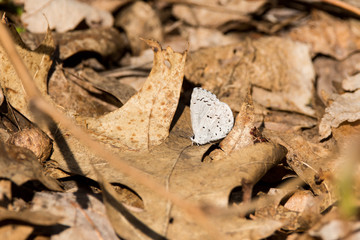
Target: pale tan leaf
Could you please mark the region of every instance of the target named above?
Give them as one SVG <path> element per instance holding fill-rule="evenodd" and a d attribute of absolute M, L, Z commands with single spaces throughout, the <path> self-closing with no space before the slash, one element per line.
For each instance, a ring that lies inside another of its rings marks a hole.
<path fill-rule="evenodd" d="M 15 42 L 17 51 L 23 60 L 41 93 L 50 101 L 52 101 L 47 96 L 47 75 L 52 63 L 51 56 L 55 49 L 55 45 L 51 33 L 49 29 L 41 45 L 32 52 L 23 42 L 13 26 L 9 25 L 9 27 Z M 28 99 L 21 82 L 16 73 L 14 68 L 2 46 L 0 46 L 0 75 L 1 73 L 0 83 L 8 102 L 28 119 L 33 120 L 33 117 L 28 108 Z"/>
<path fill-rule="evenodd" d="M 154 54 L 154 64 L 151 72 L 147 80 L 140 91 L 135 95 L 124 105 L 120 109 L 95 119 L 86 119 L 87 127 L 96 134 L 99 139 L 103 141 L 127 150 L 148 150 L 150 147 L 158 145 L 163 142 L 168 135 L 171 122 L 178 104 L 183 77 L 186 56 L 186 52 L 182 54 L 176 53 L 169 47 L 164 51 L 156 41 L 146 40 L 147 44 L 153 48 Z"/>
<path fill-rule="evenodd" d="M 218 160 L 222 160 L 225 156 L 237 151 L 244 147 L 249 146 L 254 144 L 253 140 L 253 136 L 251 135 L 251 131 L 254 127 L 254 108 L 252 100 L 250 90 L 247 96 L 241 107 L 241 109 L 238 115 L 235 120 L 235 123 L 233 128 L 223 141 L 219 145 L 220 149 L 215 150 L 208 156 L 214 161 Z"/>
<path fill-rule="evenodd" d="M 282 110 L 299 112 L 308 115 L 313 116 L 315 112 L 309 105 L 313 98 L 313 94 L 315 74 L 307 45 L 287 39 L 274 37 L 265 37 L 255 40 L 248 39 L 239 43 L 221 47 L 214 47 L 201 49 L 190 54 L 186 63 L 185 74 L 186 78 L 195 84 L 199 84 L 203 87 L 213 92 L 223 101 L 227 103 L 233 111 L 240 111 L 241 105 L 237 103 L 242 102 L 246 95 L 249 84 L 253 84 L 253 100 L 264 106 Z"/>
<path fill-rule="evenodd" d="M 293 40 L 305 43 L 310 44 L 313 55 L 320 53 L 332 56 L 338 59 L 343 59 L 350 55 L 353 52 L 357 51 L 360 47 L 359 35 L 360 23 L 358 20 L 352 19 L 350 21 L 335 17 L 327 13 L 318 10 L 314 10 L 311 15 L 311 17 L 307 23 L 291 30 L 289 35 Z"/>
<path fill-rule="evenodd" d="M 0 227 L 0 239 L 9 239 L 24 240 L 28 239 L 30 235 L 33 231 L 33 227 L 25 225 L 20 225 L 11 224 L 7 225 Z"/>
<path fill-rule="evenodd" d="M 257 10 L 262 7 L 266 2 L 262 0 L 251 1 L 245 0 L 228 1 L 223 3 L 220 1 L 213 0 L 209 1 L 205 0 L 195 0 L 185 4 L 175 4 L 172 11 L 175 16 L 183 21 L 191 25 L 196 26 L 210 27 L 214 28 L 218 27 L 223 24 L 230 21 L 245 21 L 249 20 L 247 15 Z"/>
<path fill-rule="evenodd" d="M 331 133 L 331 128 L 336 128 L 342 123 L 347 121 L 350 122 L 354 122 L 360 119 L 360 90 L 358 90 L 353 93 L 345 93 L 341 95 L 334 94 L 332 97 L 333 101 L 325 110 L 325 113 L 321 120 L 319 127 L 319 133 L 321 139 L 327 138 Z"/>
<path fill-rule="evenodd" d="M 118 239 L 106 216 L 105 208 L 102 202 L 94 196 L 80 191 L 76 193 L 54 193 L 40 192 L 36 193 L 32 202 L 31 211 L 38 212 L 45 212 L 59 219 L 57 223 L 67 226 L 69 227 L 65 229 L 61 229 L 61 228 L 54 232 L 57 239 L 65 240 L 68 239 L 85 239 L 92 240 L 105 239 L 114 240 Z"/>
<path fill-rule="evenodd" d="M 99 26 L 109 27 L 113 25 L 113 18 L 111 14 L 105 11 L 94 8 L 87 4 L 79 2 L 75 0 L 59 0 L 55 1 L 49 0 L 26 0 L 24 4 L 25 13 L 21 15 L 22 20 L 30 31 L 36 33 L 45 33 L 49 23 L 51 29 L 56 29 L 57 32 L 65 32 L 73 29 L 84 19 L 89 26 L 94 26 L 101 25 Z"/>
<path fill-rule="evenodd" d="M 160 18 L 156 12 L 151 6 L 150 4 L 142 1 L 136 1 L 136 2 L 127 7 L 120 12 L 117 16 L 115 22 L 115 27 L 120 27 L 124 29 L 127 35 L 132 52 L 134 55 L 138 55 L 147 48 L 146 43 L 139 38 L 152 39 L 161 42 L 163 41 L 163 32 L 161 23 Z"/>

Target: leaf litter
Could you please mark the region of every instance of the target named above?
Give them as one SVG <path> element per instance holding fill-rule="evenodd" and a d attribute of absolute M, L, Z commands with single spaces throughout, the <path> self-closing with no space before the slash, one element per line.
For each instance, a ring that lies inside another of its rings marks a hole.
<path fill-rule="evenodd" d="M 97 28 L 90 19 L 98 19 L 100 11 L 84 2 L 67 1 L 74 6 L 85 6 L 75 20 L 65 21 L 63 16 L 46 14 L 50 5 L 44 6 L 39 1 L 37 5 L 45 15 L 55 32 L 48 30 L 46 35 L 22 34 L 23 40 L 4 17 L 2 21 L 10 30 L 19 53 L 44 99 L 97 141 L 96 149 L 87 148 L 74 131 L 51 114 L 53 121 L 39 113 L 34 99 L 26 95 L 28 88 L 18 76 L 5 48 L 0 46 L 0 82 L 4 97 L 1 113 L 1 161 L 0 208 L 3 224 L 0 230 L 1 236 L 13 235 L 23 239 L 45 235 L 55 239 L 209 239 L 259 239 L 268 238 L 291 239 L 356 237 L 359 225 L 356 213 L 359 188 L 357 182 L 358 104 L 358 20 L 351 15 L 340 19 L 339 12 L 356 14 L 356 6 L 338 5 L 338 1 L 328 1 L 337 11 L 318 8 L 311 0 L 306 3 L 310 10 L 291 3 L 283 5 L 265 5 L 266 1 L 213 2 L 199 1 L 176 3 L 139 1 L 103 14 L 116 20 L 115 25 L 122 28 L 123 32 L 113 28 Z M 192 145 L 189 103 L 191 88 L 200 86 L 213 92 L 230 106 L 236 117 L 233 129 L 222 141 L 199 146 Z M 31 1 L 26 1 L 22 23 L 30 32 L 37 32 L 37 24 L 42 23 L 41 32 L 47 32 L 43 20 L 28 21 L 32 12 L 26 7 Z M 97 149 L 117 155 L 118 163 L 98 154 Z M 136 176 L 123 170 L 121 166 L 130 166 L 140 171 Z M 94 1 L 91 5 L 109 10 L 109 5 Z M 82 14 L 88 14 L 84 25 L 79 25 Z M 143 180 L 158 183 L 156 189 Z M 105 19 L 102 24 L 112 27 L 113 23 Z M 154 59 L 149 68 L 149 57 Z M 12 20 L 20 17 L 10 14 Z"/>

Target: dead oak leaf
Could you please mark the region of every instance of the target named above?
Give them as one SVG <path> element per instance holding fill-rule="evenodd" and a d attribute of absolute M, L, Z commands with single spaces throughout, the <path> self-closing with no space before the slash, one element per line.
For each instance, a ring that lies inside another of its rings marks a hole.
<path fill-rule="evenodd" d="M 341 95 L 335 94 L 332 95 L 333 102 L 325 109 L 325 113 L 320 122 L 319 129 L 320 139 L 324 139 L 331 135 L 331 128 L 336 128 L 342 123 L 347 121 L 350 122 L 354 122 L 360 119 L 360 89 L 352 93 L 345 93 Z"/>
<path fill-rule="evenodd" d="M 310 55 L 308 46 L 302 43 L 291 41 L 290 39 L 275 37 L 264 37 L 259 39 L 248 39 L 238 43 L 226 46 L 206 48 L 201 49 L 191 53 L 186 61 L 185 74 L 186 78 L 195 84 L 199 84 L 203 87 L 215 93 L 220 99 L 228 104 L 233 111 L 240 111 L 241 106 L 238 102 L 243 102 L 250 84 L 254 87 L 252 96 L 254 101 L 266 107 L 288 111 L 292 111 L 308 115 L 313 116 L 315 112 L 309 105 L 313 98 L 313 94 L 315 74 Z"/>
<path fill-rule="evenodd" d="M 175 192 L 181 197 L 199 205 L 216 206 L 227 208 L 229 195 L 233 188 L 241 185 L 242 179 L 255 183 L 273 166 L 277 164 L 283 157 L 286 151 L 281 146 L 268 143 L 262 143 L 246 148 L 224 161 L 209 163 L 202 162 L 201 158 L 208 149 L 210 145 L 198 146 L 191 146 L 190 133 L 190 110 L 186 107 L 167 139 L 163 144 L 152 148 L 150 152 L 122 152 L 118 147 L 108 148 L 115 153 L 123 160 L 154 178 L 164 186 L 168 188 L 170 192 Z M 144 211 L 129 211 L 135 218 L 154 233 L 166 236 L 172 239 L 204 239 L 207 235 L 206 231 L 192 221 L 188 215 L 165 199 L 158 196 L 147 188 L 120 172 L 103 160 L 91 155 L 88 150 L 83 147 L 72 150 L 73 155 L 69 156 L 76 160 L 76 162 L 69 158 L 62 160 L 60 150 L 55 150 L 53 157 L 62 169 L 74 173 L 84 175 L 97 181 L 97 176 L 92 167 L 91 162 L 106 181 L 113 183 L 119 183 L 128 187 L 138 194 L 144 203 Z M 234 232 L 234 240 L 241 234 L 250 233 L 242 230 L 242 221 L 236 215 L 225 220 L 221 218 L 215 220 L 221 231 L 230 237 Z M 65 138 L 69 147 L 80 146 L 70 135 Z M 115 219 L 125 222 L 117 224 L 123 227 L 133 224 L 132 220 L 126 219 L 126 217 Z M 276 225 L 272 230 L 273 231 L 280 226 Z M 169 226 L 170 218 L 174 220 Z M 137 228 L 138 224 L 133 226 Z M 194 235 L 191 233 L 199 233 Z"/>
<path fill-rule="evenodd" d="M 291 39 L 309 44 L 313 55 L 319 53 L 332 56 L 339 60 L 344 59 L 353 52 L 357 51 L 360 47 L 359 35 L 360 23 L 358 20 L 343 20 L 321 11 L 315 10 L 312 13 L 310 18 L 305 25 L 300 26 L 290 31 L 289 36 Z"/>
<path fill-rule="evenodd" d="M 47 96 L 47 75 L 52 63 L 51 56 L 55 49 L 53 38 L 49 29 L 41 45 L 32 52 L 23 42 L 13 26 L 8 24 L 9 29 L 13 37 L 14 42 L 16 46 L 16 49 L 20 56 L 23 60 L 33 78 L 36 85 L 40 91 L 40 93 L 50 101 L 51 101 Z M 2 46 L 0 46 L 0 76 L 1 74 L 0 83 L 8 102 L 16 109 L 26 117 L 31 120 L 34 118 L 28 108 L 28 99 L 21 81 L 18 77 L 14 68 Z"/>
<path fill-rule="evenodd" d="M 184 74 L 184 70 L 186 55 L 186 51 L 182 54 L 174 52 L 169 46 L 165 51 L 157 42 L 150 40 L 145 40 L 148 45 L 151 46 L 154 52 L 154 62 L 153 67 L 147 80 L 140 91 L 132 97 L 119 109 L 95 119 L 93 118 L 86 119 L 86 123 L 89 130 L 93 132 L 99 140 L 126 150 L 134 150 L 132 151 L 146 150 L 163 142 L 169 134 L 170 125 L 178 104 Z"/>
<path fill-rule="evenodd" d="M 41 33 L 45 32 L 49 24 L 51 29 L 56 29 L 57 32 L 65 32 L 74 28 L 83 20 L 85 20 L 88 26 L 99 26 L 109 27 L 113 25 L 113 18 L 111 14 L 105 11 L 97 9 L 85 3 L 74 0 L 59 0 L 55 1 L 43 0 L 26 0 L 24 4 L 25 13 L 21 17 L 22 21 L 27 25 L 27 29 L 35 33 Z"/>

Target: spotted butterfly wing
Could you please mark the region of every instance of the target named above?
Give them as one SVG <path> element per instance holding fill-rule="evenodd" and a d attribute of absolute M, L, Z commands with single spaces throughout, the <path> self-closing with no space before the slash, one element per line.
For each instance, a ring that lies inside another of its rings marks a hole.
<path fill-rule="evenodd" d="M 222 102 L 218 100 L 216 96 L 210 92 L 201 88 L 194 88 L 191 98 L 190 107 L 192 127 L 194 135 L 191 139 L 194 143 L 201 144 L 205 144 L 209 142 L 218 140 L 223 138 L 229 133 L 233 126 L 234 120 L 232 112 L 230 108 L 227 104 Z"/>

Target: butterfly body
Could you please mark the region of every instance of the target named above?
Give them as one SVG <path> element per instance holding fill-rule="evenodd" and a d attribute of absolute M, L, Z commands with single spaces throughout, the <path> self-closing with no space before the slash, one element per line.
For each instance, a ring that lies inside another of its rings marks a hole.
<path fill-rule="evenodd" d="M 191 139 L 194 143 L 199 144 L 204 144 L 224 138 L 228 134 L 232 128 L 234 123 L 234 119 L 233 114 L 230 108 L 227 104 L 222 102 L 212 93 L 204 89 L 200 88 L 194 88 L 193 92 L 191 97 L 190 108 L 192 127 L 194 135 Z"/>

